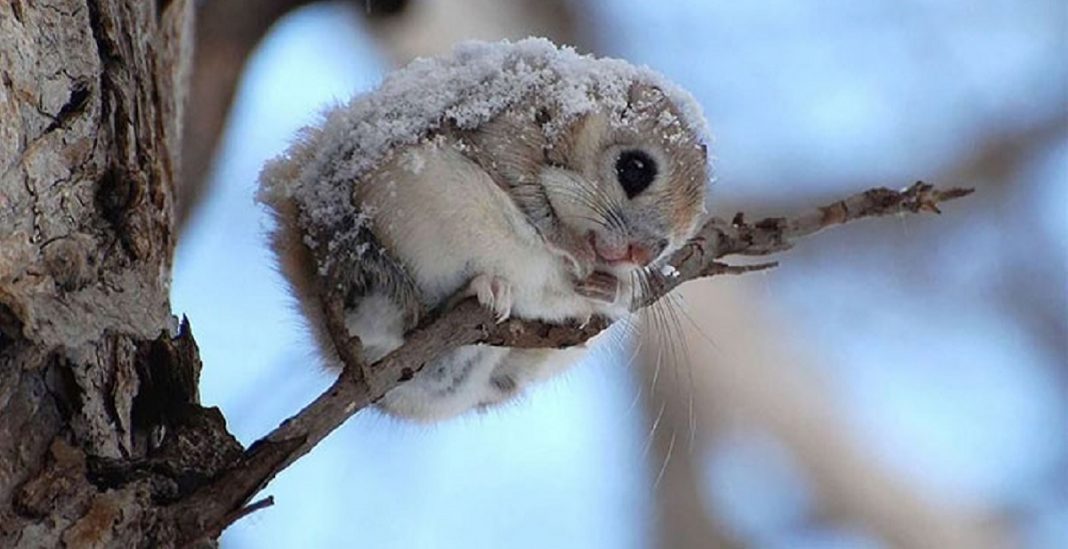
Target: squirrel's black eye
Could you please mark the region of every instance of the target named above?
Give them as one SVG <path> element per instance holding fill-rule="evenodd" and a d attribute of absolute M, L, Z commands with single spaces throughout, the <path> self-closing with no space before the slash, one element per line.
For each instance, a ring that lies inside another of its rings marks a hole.
<path fill-rule="evenodd" d="M 615 167 L 618 180 L 628 198 L 632 198 L 648 188 L 655 178 L 658 172 L 658 168 L 654 159 L 643 151 L 634 149 L 621 152 L 616 161 Z"/>

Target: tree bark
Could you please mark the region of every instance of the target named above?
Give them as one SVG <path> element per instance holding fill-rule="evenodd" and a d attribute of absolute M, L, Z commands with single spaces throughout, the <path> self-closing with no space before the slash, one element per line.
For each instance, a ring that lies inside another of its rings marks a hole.
<path fill-rule="evenodd" d="M 193 0 L 0 0 L 0 547 L 184 547 L 217 537 L 224 527 L 262 505 L 245 505 L 276 473 L 308 451 L 349 416 L 407 378 L 426 361 L 453 346 L 477 342 L 513 346 L 558 346 L 583 342 L 605 326 L 596 320 L 580 328 L 511 320 L 501 325 L 468 300 L 409 336 L 406 345 L 376 365 L 354 364 L 316 401 L 245 451 L 227 431 L 220 411 L 198 405 L 200 361 L 188 322 L 172 318 L 168 294 L 175 235 L 175 201 L 182 115 L 192 38 Z M 713 219 L 673 263 L 677 274 L 663 281 L 652 301 L 688 278 L 749 271 L 714 261 L 726 254 L 768 254 L 788 248 L 795 239 L 862 217 L 937 209 L 936 204 L 963 194 L 918 184 L 901 193 L 878 188 L 791 219 L 773 218 L 749 225 L 740 215 L 730 222 Z M 337 336 L 341 352 L 350 345 L 344 336 Z"/>
<path fill-rule="evenodd" d="M 171 315 L 168 295 L 174 242 L 174 194 L 182 109 L 192 34 L 191 0 L 47 0 L 43 1 L 7 0 L 0 2 L 0 547 L 174 546 L 176 537 L 166 506 L 241 453 L 218 411 L 197 405 L 197 381 L 200 364 L 187 322 L 179 326 Z"/>

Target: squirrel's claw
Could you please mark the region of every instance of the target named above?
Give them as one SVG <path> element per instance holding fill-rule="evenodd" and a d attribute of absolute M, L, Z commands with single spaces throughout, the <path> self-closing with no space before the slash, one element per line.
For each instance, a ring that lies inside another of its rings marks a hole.
<path fill-rule="evenodd" d="M 480 304 L 490 309 L 496 314 L 498 323 L 505 321 L 510 317 L 513 304 L 513 296 L 512 285 L 506 279 L 486 274 L 481 274 L 472 279 L 469 288 L 469 293 L 477 298 Z"/>

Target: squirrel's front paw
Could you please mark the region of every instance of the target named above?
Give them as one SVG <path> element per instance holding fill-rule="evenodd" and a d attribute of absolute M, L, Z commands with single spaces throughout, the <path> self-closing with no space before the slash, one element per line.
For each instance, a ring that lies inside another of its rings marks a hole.
<path fill-rule="evenodd" d="M 590 244 L 584 239 L 566 230 L 560 229 L 551 234 L 548 242 L 550 250 L 560 256 L 567 262 L 569 270 L 578 278 L 583 279 L 591 275 L 595 266 L 596 255 Z"/>
<path fill-rule="evenodd" d="M 513 304 L 513 296 L 512 285 L 506 279 L 486 274 L 481 274 L 472 279 L 469 286 L 469 293 L 477 298 L 480 304 L 492 310 L 496 314 L 498 322 L 502 322 L 510 317 Z"/>
<path fill-rule="evenodd" d="M 620 286 L 619 280 L 612 274 L 596 271 L 584 279 L 576 282 L 575 289 L 576 293 L 585 297 L 607 303 L 612 303 L 616 301 Z"/>

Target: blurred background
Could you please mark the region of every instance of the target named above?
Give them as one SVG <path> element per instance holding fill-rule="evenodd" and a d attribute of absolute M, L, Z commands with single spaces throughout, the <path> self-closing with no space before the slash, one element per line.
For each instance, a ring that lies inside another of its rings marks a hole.
<path fill-rule="evenodd" d="M 203 357 L 202 400 L 223 409 L 232 430 L 247 445 L 315 397 L 331 380 L 318 366 L 314 348 L 264 242 L 270 219 L 253 201 L 258 170 L 326 105 L 372 89 L 391 68 L 414 57 L 446 50 L 457 40 L 545 35 L 588 51 L 650 65 L 690 90 L 702 104 L 714 133 L 714 214 L 784 215 L 875 186 L 903 187 L 916 180 L 975 187 L 976 195 L 944 206 L 944 214 L 865 222 L 805 240 L 772 272 L 689 283 L 680 294 L 687 361 L 653 382 L 651 369 L 604 341 L 587 361 L 510 407 L 433 426 L 409 425 L 369 411 L 361 413 L 267 487 L 277 504 L 236 523 L 222 537 L 223 547 L 523 548 L 669 548 L 1068 547 L 1068 55 L 1068 4 L 1062 0 L 679 1 L 595 0 L 429 0 L 313 3 L 291 0 L 207 0 L 201 6 L 184 163 L 184 228 L 172 285 L 175 312 L 189 315 Z"/>

